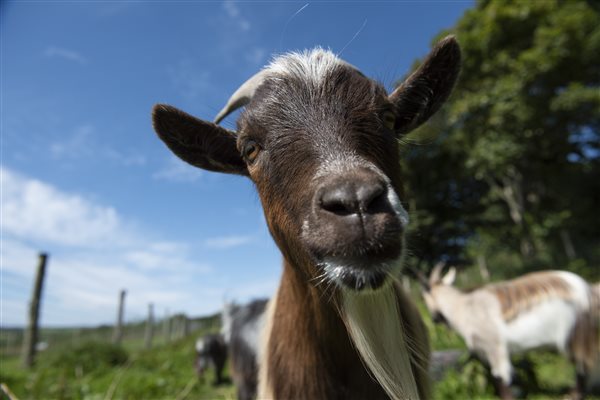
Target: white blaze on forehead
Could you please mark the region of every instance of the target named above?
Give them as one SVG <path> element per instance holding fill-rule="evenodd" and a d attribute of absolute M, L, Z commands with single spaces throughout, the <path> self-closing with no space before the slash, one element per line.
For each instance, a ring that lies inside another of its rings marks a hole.
<path fill-rule="evenodd" d="M 341 67 L 355 68 L 339 58 L 333 52 L 320 48 L 299 52 L 293 52 L 277 57 L 264 69 L 275 74 L 290 75 L 295 75 L 304 77 L 316 85 L 320 84 L 335 69 Z M 375 172 L 385 180 L 387 187 L 387 194 L 388 200 L 401 222 L 402 226 L 406 227 L 409 221 L 408 213 L 402 204 L 389 179 L 379 168 L 363 159 L 354 153 L 347 154 L 329 153 L 317 151 L 321 155 L 320 167 L 316 173 L 314 179 L 334 173 L 342 173 L 357 167 L 367 168 Z"/>
<path fill-rule="evenodd" d="M 308 50 L 301 52 L 292 52 L 277 57 L 264 69 L 275 74 L 290 75 L 298 75 L 304 77 L 313 83 L 318 84 L 334 70 L 341 66 L 351 66 L 343 61 L 330 51 L 319 48 Z"/>

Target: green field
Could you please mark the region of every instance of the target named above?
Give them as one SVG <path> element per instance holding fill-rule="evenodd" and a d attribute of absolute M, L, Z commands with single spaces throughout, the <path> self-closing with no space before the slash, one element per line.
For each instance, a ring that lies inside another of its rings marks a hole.
<path fill-rule="evenodd" d="M 39 354 L 35 369 L 28 371 L 22 368 L 18 354 L 2 353 L 0 368 L 0 380 L 20 399 L 86 399 L 90 400 L 127 399 L 235 399 L 235 388 L 231 385 L 213 387 L 211 383 L 213 378 L 212 371 L 199 380 L 193 368 L 194 356 L 194 344 L 197 337 L 208 332 L 219 330 L 213 316 L 213 322 L 185 337 L 168 342 L 159 337 L 151 350 L 142 349 L 143 338 L 127 337 L 122 346 L 114 346 L 98 339 L 107 337 L 107 327 L 86 331 L 65 329 L 52 331 L 55 340 L 58 344 Z M 537 384 L 529 379 L 521 386 L 521 390 L 527 390 L 529 399 L 564 399 L 574 381 L 572 366 L 561 357 L 550 353 L 536 352 L 528 355 L 527 360 L 517 359 L 518 364 L 529 362 L 537 380 Z M 446 371 L 445 378 L 435 384 L 435 399 L 482 399 L 495 398 L 485 370 L 479 362 L 470 359 L 465 355 L 461 369 Z M 432 324 L 426 315 L 433 347 L 437 350 L 452 349 L 465 349 L 462 340 L 442 326 Z M 526 376 L 526 370 L 519 369 L 519 375 Z M 78 343 L 72 343 L 74 337 L 79 337 Z M 3 333 L 5 340 L 7 331 Z"/>

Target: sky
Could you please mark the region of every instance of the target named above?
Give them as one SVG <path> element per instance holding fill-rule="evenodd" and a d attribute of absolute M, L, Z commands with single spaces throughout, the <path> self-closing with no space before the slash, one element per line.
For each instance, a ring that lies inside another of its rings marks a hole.
<path fill-rule="evenodd" d="M 266 228 L 260 202 L 250 181 L 243 177 L 200 171 L 173 156 L 152 131 L 150 113 L 153 103 L 167 103 L 211 121 L 237 87 L 278 54 L 320 46 L 331 50 L 389 88 L 409 70 L 414 60 L 427 54 L 433 39 L 441 30 L 451 28 L 473 1 L 420 1 L 391 2 L 175 1 L 4 1 L 0 3 L 0 133 L 1 225 L 0 326 L 24 326 L 40 251 L 49 253 L 40 320 L 42 326 L 92 326 L 115 322 L 119 290 L 126 289 L 125 321 L 144 320 L 149 303 L 153 303 L 157 318 L 180 312 L 193 317 L 219 312 L 224 300 L 242 302 L 274 294 L 281 271 L 281 257 Z M 221 123 L 232 130 L 235 126 L 235 115 Z"/>

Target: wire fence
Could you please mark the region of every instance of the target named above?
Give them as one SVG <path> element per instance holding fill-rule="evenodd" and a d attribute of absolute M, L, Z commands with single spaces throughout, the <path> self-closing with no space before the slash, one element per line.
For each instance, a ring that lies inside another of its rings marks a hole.
<path fill-rule="evenodd" d="M 131 322 L 123 325 L 122 330 L 121 344 L 131 350 L 136 350 L 167 343 L 186 337 L 200 331 L 214 331 L 219 329 L 220 323 L 220 314 L 204 317 L 190 318 L 182 314 L 178 314 L 154 322 L 151 327 L 152 340 L 148 341 L 148 325 L 146 321 Z M 101 342 L 113 342 L 115 326 L 111 325 L 101 325 L 96 327 L 70 328 L 40 328 L 36 348 L 39 353 L 47 349 L 59 347 L 63 348 L 74 347 L 82 343 L 90 341 Z M 24 328 L 0 328 L 0 357 L 12 357 L 21 355 L 23 350 Z"/>

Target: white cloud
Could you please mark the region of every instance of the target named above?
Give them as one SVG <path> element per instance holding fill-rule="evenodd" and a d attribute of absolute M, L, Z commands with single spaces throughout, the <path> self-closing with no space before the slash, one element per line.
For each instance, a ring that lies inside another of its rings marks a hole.
<path fill-rule="evenodd" d="M 111 318 L 114 311 L 113 305 L 116 301 L 118 290 L 125 289 L 132 295 L 127 304 L 134 309 L 143 309 L 150 302 L 165 303 L 167 298 L 173 307 L 181 306 L 182 299 L 186 297 L 186 291 L 181 289 L 181 275 L 172 271 L 168 275 L 162 271 L 156 271 L 156 274 L 148 274 L 129 265 L 118 257 L 110 261 L 111 265 L 88 259 L 66 259 L 59 257 L 55 260 L 51 260 L 48 279 L 49 296 L 53 297 L 57 303 L 63 306 L 74 304 L 90 309 L 107 307 Z"/>
<path fill-rule="evenodd" d="M 164 180 L 172 182 L 194 182 L 201 178 L 202 174 L 201 170 L 186 163 L 173 155 L 168 158 L 167 164 L 159 171 L 153 174 L 153 178 L 160 180 Z"/>
<path fill-rule="evenodd" d="M 15 279 L 24 278 L 28 280 L 33 279 L 35 269 L 35 265 L 37 262 L 37 256 L 39 252 L 27 245 L 17 240 L 5 237 L 2 237 L 0 257 L 0 263 L 2 267 L 3 279 L 6 283 L 7 276 L 3 273 L 10 272 Z M 4 219 L 4 210 L 2 210 L 2 216 Z"/>
<path fill-rule="evenodd" d="M 75 159 L 90 156 L 92 153 L 92 147 L 90 143 L 93 131 L 93 127 L 90 125 L 83 125 L 74 129 L 74 132 L 64 140 L 60 142 L 55 142 L 50 145 L 50 152 L 53 157 L 58 159 L 67 158 Z"/>
<path fill-rule="evenodd" d="M 193 99 L 200 95 L 205 95 L 214 89 L 212 81 L 212 76 L 210 72 L 202 68 L 191 60 L 186 58 L 179 61 L 175 64 L 167 67 L 167 73 L 173 86 L 183 96 L 189 99 Z"/>
<path fill-rule="evenodd" d="M 143 249 L 137 248 L 129 251 L 124 255 L 124 259 L 137 268 L 144 271 L 159 271 L 164 272 L 171 271 L 197 273 L 206 273 L 212 271 L 211 267 L 191 262 L 188 258 L 189 251 L 188 246 L 180 243 L 155 242 L 147 244 Z"/>
<path fill-rule="evenodd" d="M 263 48 L 257 48 L 259 47 L 250 49 L 246 52 L 245 53 L 245 57 L 248 62 L 257 65 L 264 64 L 266 59 L 267 53 L 267 51 Z"/>
<path fill-rule="evenodd" d="M 4 167 L 0 167 L 0 178 L 2 182 L 2 214 L 3 220 L 2 231 L 19 238 L 24 238 L 62 245 L 94 247 L 108 245 L 119 245 L 129 240 L 127 230 L 114 208 L 95 204 L 78 195 L 63 193 L 52 186 L 37 180 L 26 178 Z"/>
<path fill-rule="evenodd" d="M 105 156 L 109 159 L 115 161 L 117 164 L 125 166 L 142 166 L 146 165 L 146 157 L 140 154 L 124 154 L 113 149 L 107 148 L 104 152 Z"/>
<path fill-rule="evenodd" d="M 143 316 L 149 303 L 194 315 L 202 312 L 195 299 L 197 292 L 195 277 L 205 276 L 211 270 L 210 266 L 191 262 L 187 253 L 172 253 L 170 258 L 168 251 L 154 256 L 152 251 L 157 249 L 150 243 L 150 250 L 115 251 L 108 255 L 93 251 L 50 254 L 43 291 L 42 324 L 62 325 L 111 323 L 116 313 L 117 295 L 122 288 L 127 290 L 126 310 L 128 315 Z M 37 262 L 35 250 L 13 240 L 3 241 L 2 258 L 2 325 L 24 325 L 26 318 L 25 312 Z M 204 312 L 209 312 L 217 308 L 219 295 L 215 295 L 214 300 Z M 158 268 L 149 271 L 139 263 L 148 263 Z M 21 256 L 13 258 L 15 251 L 12 246 L 20 247 Z M 142 261 L 134 255 L 144 254 Z"/>
<path fill-rule="evenodd" d="M 204 312 L 213 312 L 220 304 L 220 294 L 206 292 L 199 305 L 197 282 L 211 275 L 213 268 L 209 265 L 195 261 L 189 243 L 155 240 L 148 232 L 133 228 L 113 207 L 98 204 L 77 194 L 65 192 L 47 183 L 27 177 L 4 167 L 0 167 L 2 216 L 0 256 L 2 279 L 1 325 L 24 325 L 25 312 L 37 263 L 37 254 L 40 249 L 50 251 L 44 293 L 42 324 L 61 325 L 111 323 L 114 317 L 118 292 L 123 287 L 131 294 L 127 301 L 128 315 L 144 316 L 149 302 L 194 316 Z"/>
<path fill-rule="evenodd" d="M 57 160 L 78 160 L 95 158 L 99 158 L 111 161 L 116 164 L 124 166 L 142 166 L 146 164 L 146 158 L 139 154 L 132 153 L 126 154 L 109 147 L 102 143 L 95 142 L 95 129 L 93 125 L 89 124 L 84 124 L 74 128 L 62 141 L 53 142 L 49 145 L 50 155 Z"/>
<path fill-rule="evenodd" d="M 209 248 L 222 249 L 227 249 L 247 244 L 255 240 L 254 236 L 246 235 L 248 236 L 236 235 L 229 236 L 217 237 L 207 239 L 204 241 L 204 245 Z"/>
<path fill-rule="evenodd" d="M 43 54 L 47 57 L 52 57 L 50 58 L 56 57 L 81 64 L 83 65 L 87 63 L 87 59 L 79 53 L 75 51 L 59 47 L 53 46 L 49 46 L 44 50 Z"/>
<path fill-rule="evenodd" d="M 251 25 L 249 21 L 243 17 L 239 8 L 235 2 L 230 0 L 227 0 L 222 3 L 223 7 L 227 14 L 235 23 L 242 31 L 247 31 L 250 29 Z"/>
<path fill-rule="evenodd" d="M 235 3 L 234 1 L 227 0 L 222 3 L 224 8 L 227 13 L 231 18 L 235 18 L 239 17 L 240 13 L 239 9 Z"/>

